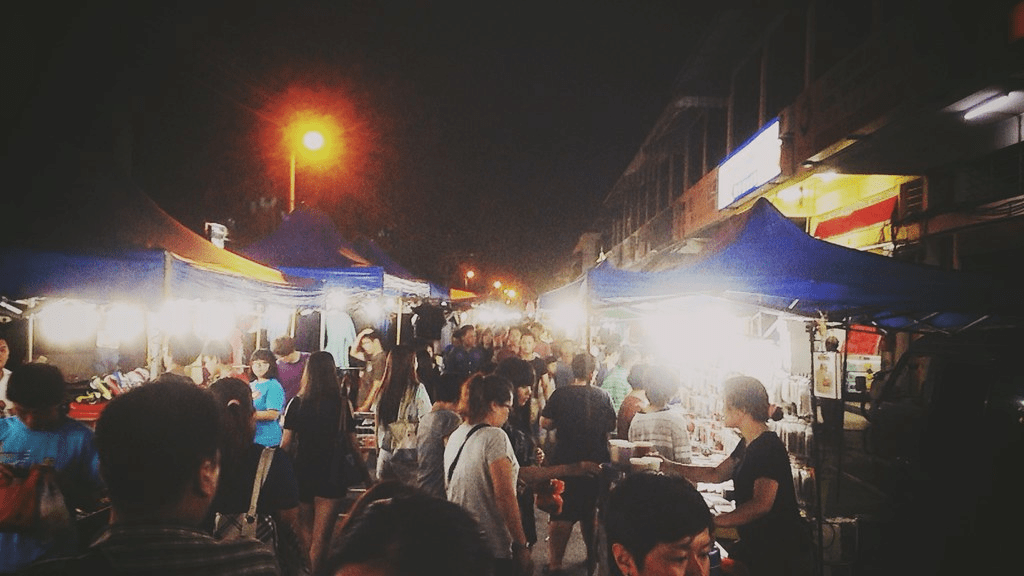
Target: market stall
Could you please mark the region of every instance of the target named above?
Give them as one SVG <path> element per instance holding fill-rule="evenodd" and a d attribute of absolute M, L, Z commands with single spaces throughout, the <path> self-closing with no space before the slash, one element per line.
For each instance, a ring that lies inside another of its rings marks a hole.
<path fill-rule="evenodd" d="M 850 355 L 857 333 L 881 334 L 895 331 L 952 332 L 1015 325 L 1021 314 L 1007 287 L 981 275 L 935 269 L 843 247 L 812 238 L 761 198 L 746 211 L 727 219 L 694 260 L 660 272 L 617 270 L 606 261 L 569 284 L 541 296 L 540 307 L 550 321 L 576 331 L 578 339 L 590 342 L 611 330 L 650 347 L 657 361 L 677 365 L 683 378 L 682 405 L 695 423 L 695 443 L 702 457 L 725 457 L 728 433 L 716 425 L 721 410 L 718 385 L 729 372 L 753 375 L 765 384 L 772 402 L 785 407 L 785 417 L 772 425 L 790 450 L 795 488 L 807 515 L 817 520 L 821 544 L 821 491 L 814 471 L 820 462 L 821 432 L 831 432 L 820 424 L 838 406 L 841 432 L 842 400 L 851 384 L 880 368 L 870 349 Z"/>
<path fill-rule="evenodd" d="M 293 277 L 221 249 L 174 220 L 145 195 L 128 189 L 106 203 L 92 207 L 118 226 L 95 226 L 89 219 L 90 211 L 53 223 L 49 231 L 0 250 L 0 293 L 8 304 L 4 311 L 24 336 L 19 345 L 25 359 L 35 360 L 45 351 L 48 361 L 61 367 L 67 377 L 77 382 L 89 382 L 119 373 L 127 377 L 142 369 L 147 375 L 160 371 L 160 349 L 169 336 L 181 332 L 193 333 L 201 339 L 222 338 L 274 307 L 311 305 L 324 299 L 321 281 Z M 95 227 L 97 231 L 87 237 L 76 232 Z M 110 388 L 95 391 L 108 400 Z"/>

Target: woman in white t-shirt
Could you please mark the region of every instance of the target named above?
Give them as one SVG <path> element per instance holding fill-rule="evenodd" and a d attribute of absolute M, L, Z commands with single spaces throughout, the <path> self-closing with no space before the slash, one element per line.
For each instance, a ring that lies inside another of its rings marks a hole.
<path fill-rule="evenodd" d="M 470 512 L 481 526 L 495 560 L 495 575 L 532 574 L 532 561 L 523 528 L 516 493 L 516 484 L 519 467 L 510 441 L 501 427 L 507 420 L 514 401 L 512 385 L 503 377 L 475 375 L 466 385 L 462 400 L 463 424 L 451 434 L 445 450 L 444 459 L 446 478 L 446 492 L 449 500 L 462 506 Z"/>

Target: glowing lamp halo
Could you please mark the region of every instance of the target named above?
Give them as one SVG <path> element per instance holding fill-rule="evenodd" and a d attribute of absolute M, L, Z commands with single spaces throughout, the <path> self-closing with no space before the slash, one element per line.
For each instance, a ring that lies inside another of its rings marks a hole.
<path fill-rule="evenodd" d="M 314 151 L 320 150 L 324 146 L 325 142 L 323 134 L 316 130 L 310 130 L 305 133 L 302 138 L 303 146 L 309 150 Z"/>

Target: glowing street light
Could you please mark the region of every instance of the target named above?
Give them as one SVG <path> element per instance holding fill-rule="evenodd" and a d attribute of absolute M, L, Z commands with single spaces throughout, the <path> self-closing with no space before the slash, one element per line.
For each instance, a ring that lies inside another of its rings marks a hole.
<path fill-rule="evenodd" d="M 325 145 L 325 139 L 322 133 L 317 130 L 308 130 L 302 137 L 302 144 L 308 151 L 318 151 Z M 296 155 L 294 150 L 291 155 L 290 185 L 289 206 L 289 213 L 293 212 L 295 208 L 295 183 L 296 161 Z"/>
<path fill-rule="evenodd" d="M 502 285 L 501 281 L 496 281 L 493 283 L 493 287 L 497 290 L 500 289 Z"/>
<path fill-rule="evenodd" d="M 465 273 L 465 280 L 464 284 L 466 288 L 467 289 L 468 289 L 468 285 L 471 280 L 475 277 L 475 272 L 476 271 L 470 270 Z"/>
<path fill-rule="evenodd" d="M 307 131 L 303 136 L 303 144 L 308 150 L 315 151 L 321 149 L 325 142 L 323 134 L 315 130 Z"/>

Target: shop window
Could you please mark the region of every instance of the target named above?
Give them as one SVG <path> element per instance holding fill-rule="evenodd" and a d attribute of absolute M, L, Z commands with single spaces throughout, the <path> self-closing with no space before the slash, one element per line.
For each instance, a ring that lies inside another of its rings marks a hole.
<path fill-rule="evenodd" d="M 922 213 L 925 209 L 925 186 L 924 179 L 919 178 L 900 185 L 899 198 L 899 214 L 902 219 L 912 215 Z"/>

